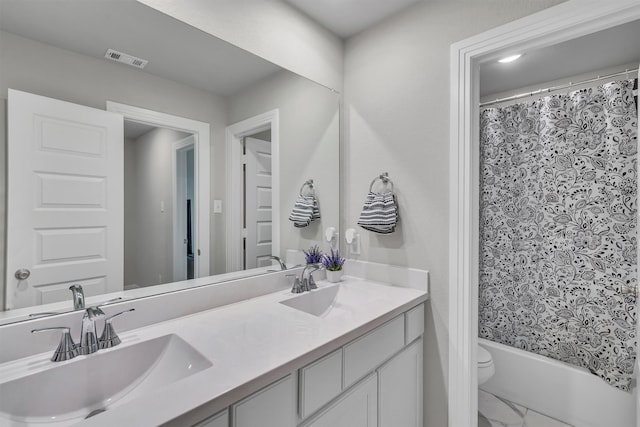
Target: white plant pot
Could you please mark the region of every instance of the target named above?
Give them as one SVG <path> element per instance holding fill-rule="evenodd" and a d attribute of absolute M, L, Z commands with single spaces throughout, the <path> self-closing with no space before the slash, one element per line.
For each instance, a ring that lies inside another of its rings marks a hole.
<path fill-rule="evenodd" d="M 341 281 L 341 279 L 343 272 L 342 270 L 334 271 L 326 270 L 326 277 L 329 282 L 336 283 Z"/>

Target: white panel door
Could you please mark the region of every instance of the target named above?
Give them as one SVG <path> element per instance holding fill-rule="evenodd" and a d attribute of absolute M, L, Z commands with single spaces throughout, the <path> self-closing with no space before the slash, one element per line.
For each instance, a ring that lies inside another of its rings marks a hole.
<path fill-rule="evenodd" d="M 123 119 L 121 115 L 10 89 L 8 94 L 7 241 L 6 298 L 7 310 L 72 298 L 67 287 L 75 283 L 81 284 L 88 296 L 123 289 Z M 15 273 L 21 269 L 30 270 L 30 276 L 23 280 L 17 279 Z"/>
<path fill-rule="evenodd" d="M 272 253 L 272 175 L 271 146 L 270 142 L 252 138 L 245 138 L 246 158 L 246 201 L 245 205 L 246 219 L 246 269 L 271 265 L 270 257 Z"/>

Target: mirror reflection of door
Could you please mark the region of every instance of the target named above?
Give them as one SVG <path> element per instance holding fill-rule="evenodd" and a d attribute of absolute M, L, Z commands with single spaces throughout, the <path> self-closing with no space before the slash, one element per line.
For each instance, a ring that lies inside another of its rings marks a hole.
<path fill-rule="evenodd" d="M 8 108 L 8 203 L 12 208 L 7 215 L 7 267 L 6 307 L 12 309 L 69 299 L 69 283 L 80 283 L 88 296 L 122 290 L 122 116 L 112 113 L 54 99 L 9 89 Z M 19 270 L 30 272 L 19 280 L 14 273 Z"/>
<path fill-rule="evenodd" d="M 190 133 L 125 120 L 125 171 L 124 176 L 125 190 L 124 289 L 131 289 L 193 278 L 193 250 L 189 256 L 189 243 L 193 249 L 193 241 L 189 238 L 194 234 L 188 232 L 193 223 L 193 213 L 189 214 L 189 207 L 194 204 L 193 187 L 194 178 L 193 155 L 194 137 Z"/>
<path fill-rule="evenodd" d="M 244 248 L 244 269 L 268 266 L 271 265 L 272 245 L 272 171 L 270 130 L 244 138 L 244 193 L 245 197 L 244 210 L 245 235 Z"/>

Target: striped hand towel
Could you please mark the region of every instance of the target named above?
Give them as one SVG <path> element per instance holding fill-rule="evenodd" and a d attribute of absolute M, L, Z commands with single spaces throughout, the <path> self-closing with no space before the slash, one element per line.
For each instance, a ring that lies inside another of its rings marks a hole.
<path fill-rule="evenodd" d="M 292 211 L 289 218 L 294 224 L 294 226 L 299 228 L 308 226 L 312 221 L 320 218 L 320 213 L 317 200 L 314 195 L 299 195 L 296 200 Z"/>
<path fill-rule="evenodd" d="M 368 192 L 363 208 L 358 221 L 358 225 L 370 231 L 382 234 L 389 234 L 394 232 L 399 218 L 398 213 L 398 208 L 394 192 L 380 193 Z"/>

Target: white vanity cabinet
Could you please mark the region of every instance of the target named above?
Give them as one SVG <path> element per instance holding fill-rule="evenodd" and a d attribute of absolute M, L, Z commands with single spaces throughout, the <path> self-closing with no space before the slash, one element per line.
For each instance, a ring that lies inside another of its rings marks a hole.
<path fill-rule="evenodd" d="M 229 420 L 220 416 L 220 424 L 206 422 L 216 420 L 215 416 L 196 425 L 200 427 L 335 427 L 421 427 L 423 420 L 422 407 L 423 389 L 422 376 L 423 362 L 424 304 L 420 304 L 366 333 L 234 404 L 229 409 Z"/>

